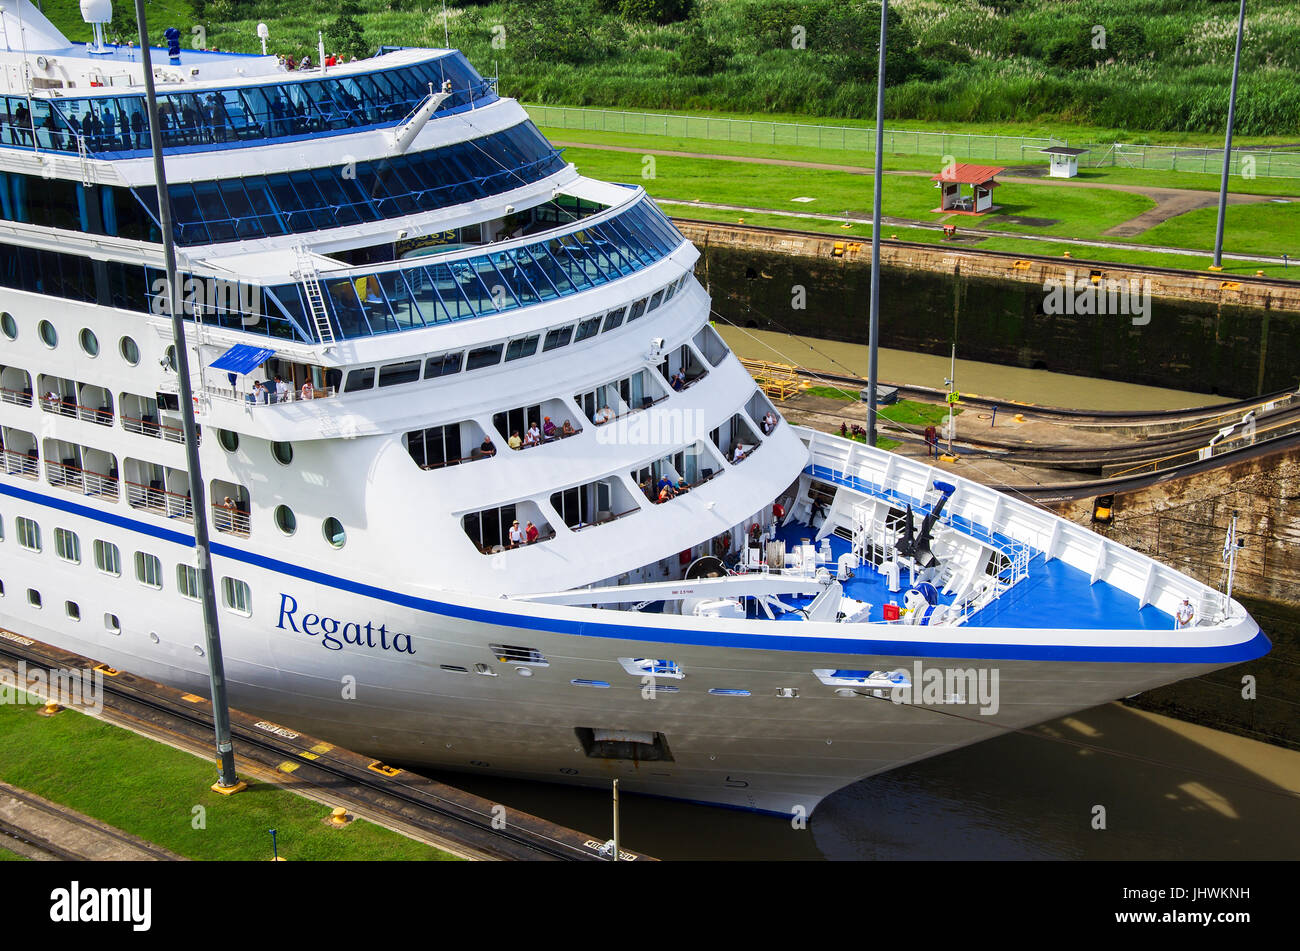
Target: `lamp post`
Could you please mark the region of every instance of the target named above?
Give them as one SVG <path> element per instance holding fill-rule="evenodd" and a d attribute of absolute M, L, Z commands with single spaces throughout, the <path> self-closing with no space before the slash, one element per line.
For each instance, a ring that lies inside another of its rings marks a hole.
<path fill-rule="evenodd" d="M 871 274 L 870 287 L 867 446 L 876 446 L 880 271 L 880 244 L 883 162 L 883 120 L 888 0 L 882 0 L 878 63 L 875 145 L 873 187 Z"/>
<path fill-rule="evenodd" d="M 1240 0 L 1238 29 L 1236 41 L 1227 120 L 1223 167 L 1219 199 L 1214 254 L 1214 269 L 1221 269 L 1221 259 L 1227 197 L 1228 177 L 1230 171 L 1233 125 L 1242 39 L 1244 31 L 1245 0 Z"/>
<path fill-rule="evenodd" d="M 150 134 L 167 278 L 168 309 L 171 316 L 180 395 L 180 404 L 189 477 L 195 549 L 202 604 L 218 763 L 218 782 L 211 788 L 226 795 L 247 787 L 236 776 L 216 602 L 210 559 L 206 496 L 200 464 L 187 348 L 172 229 L 172 218 L 165 172 L 159 115 L 143 0 L 135 0 L 141 49 Z"/>

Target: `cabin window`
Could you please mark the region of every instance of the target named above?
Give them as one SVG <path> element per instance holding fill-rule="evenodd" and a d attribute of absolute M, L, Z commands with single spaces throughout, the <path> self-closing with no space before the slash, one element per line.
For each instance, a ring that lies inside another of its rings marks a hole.
<path fill-rule="evenodd" d="M 281 532 L 287 536 L 293 535 L 296 530 L 296 516 L 290 508 L 284 505 L 279 505 L 275 508 L 273 516 L 276 526 Z"/>
<path fill-rule="evenodd" d="M 646 312 L 654 311 L 663 302 L 664 290 L 662 289 L 654 293 L 651 298 Z"/>
<path fill-rule="evenodd" d="M 224 577 L 222 581 L 223 598 L 226 606 L 232 612 L 246 616 L 251 615 L 251 593 L 248 584 L 240 580 L 228 577 Z"/>
<path fill-rule="evenodd" d="M 632 322 L 642 316 L 646 311 L 647 299 L 644 298 L 634 303 L 627 318 L 628 322 Z"/>
<path fill-rule="evenodd" d="M 573 341 L 575 343 L 596 335 L 600 330 L 603 317 L 597 316 L 581 322 L 577 326 Z"/>
<path fill-rule="evenodd" d="M 110 613 L 105 613 L 104 618 L 104 625 L 107 632 L 116 635 L 120 635 L 122 631 L 121 622 L 117 615 Z"/>
<path fill-rule="evenodd" d="M 94 554 L 96 567 L 102 572 L 115 577 L 120 576 L 121 572 L 120 551 L 116 545 L 106 541 L 97 539 L 94 543 Z"/>
<path fill-rule="evenodd" d="M 346 544 L 346 533 L 340 521 L 334 517 L 329 517 L 324 520 L 322 527 L 323 534 L 328 543 L 333 547 L 340 550 Z"/>
<path fill-rule="evenodd" d="M 79 334 L 79 342 L 84 352 L 92 358 L 97 356 L 99 352 L 99 347 L 96 335 L 88 328 L 83 328 Z"/>
<path fill-rule="evenodd" d="M 496 344 L 491 346 L 478 348 L 470 351 L 468 355 L 466 370 L 471 371 L 477 369 L 496 365 L 501 362 L 502 353 L 504 348 L 504 344 Z"/>
<path fill-rule="evenodd" d="M 42 551 L 40 528 L 36 521 L 23 517 L 18 517 L 16 521 L 18 542 L 20 546 L 31 551 L 38 552 Z"/>
<path fill-rule="evenodd" d="M 373 388 L 375 376 L 375 368 L 369 367 L 350 371 L 347 376 L 343 392 L 353 392 Z"/>
<path fill-rule="evenodd" d="M 617 328 L 623 323 L 627 308 L 623 307 L 616 310 L 612 310 L 605 315 L 602 332 L 607 332 Z"/>
<path fill-rule="evenodd" d="M 200 600 L 201 596 L 200 592 L 198 572 L 197 568 L 187 565 L 177 565 L 177 589 L 182 596 L 192 600 Z"/>
<path fill-rule="evenodd" d="M 0 314 L 0 330 L 8 339 L 12 340 L 16 339 L 17 333 L 17 327 L 16 322 L 10 313 L 5 312 Z"/>
<path fill-rule="evenodd" d="M 58 338 L 56 330 L 50 322 L 46 320 L 41 320 L 38 325 L 38 332 L 41 339 L 49 348 L 53 349 L 57 347 L 58 342 Z"/>
<path fill-rule="evenodd" d="M 78 622 L 82 619 L 79 606 L 76 602 L 70 601 L 65 601 L 65 611 L 69 619 Z"/>
<path fill-rule="evenodd" d="M 40 592 L 35 589 L 29 588 L 27 591 L 27 599 L 29 604 L 33 607 L 39 609 L 42 607 L 42 598 Z"/>
<path fill-rule="evenodd" d="M 545 352 L 563 347 L 569 344 L 573 335 L 573 326 L 563 327 L 548 332 L 543 343 L 543 352 Z"/>
<path fill-rule="evenodd" d="M 135 552 L 135 565 L 137 580 L 143 585 L 156 589 L 162 589 L 162 576 L 160 559 L 153 555 L 142 552 Z"/>
<path fill-rule="evenodd" d="M 507 362 L 531 356 L 536 353 L 539 339 L 539 335 L 532 335 L 527 337 L 519 338 L 510 341 L 506 350 L 505 358 Z"/>
<path fill-rule="evenodd" d="M 464 357 L 464 351 L 445 354 L 428 358 L 425 363 L 425 379 L 454 374 L 460 372 Z"/>
<path fill-rule="evenodd" d="M 383 387 L 403 384 L 420 380 L 421 366 L 419 361 L 409 361 L 401 363 L 385 365 L 379 369 L 378 386 Z"/>
<path fill-rule="evenodd" d="M 56 552 L 60 558 L 74 564 L 81 564 L 81 550 L 78 536 L 72 531 L 57 527 L 54 532 L 56 544 Z"/>

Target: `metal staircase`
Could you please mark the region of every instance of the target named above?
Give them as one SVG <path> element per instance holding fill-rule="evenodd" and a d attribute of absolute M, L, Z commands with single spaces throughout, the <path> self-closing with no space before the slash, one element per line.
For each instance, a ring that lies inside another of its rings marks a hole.
<path fill-rule="evenodd" d="M 302 245 L 295 247 L 297 259 L 297 275 L 302 284 L 315 333 L 320 342 L 326 344 L 335 344 L 335 337 L 329 319 L 318 278 L 318 273 L 309 253 Z"/>

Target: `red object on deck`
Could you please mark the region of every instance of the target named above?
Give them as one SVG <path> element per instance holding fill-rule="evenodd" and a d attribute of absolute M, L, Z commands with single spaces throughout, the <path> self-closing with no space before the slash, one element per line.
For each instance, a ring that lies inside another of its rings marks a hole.
<path fill-rule="evenodd" d="M 900 609 L 898 605 L 894 604 L 884 604 L 882 607 L 884 620 L 889 621 L 895 621 L 900 619 Z"/>
<path fill-rule="evenodd" d="M 683 551 L 679 554 L 679 561 L 680 565 L 685 566 L 690 565 L 692 558 L 692 550 L 688 549 Z"/>

